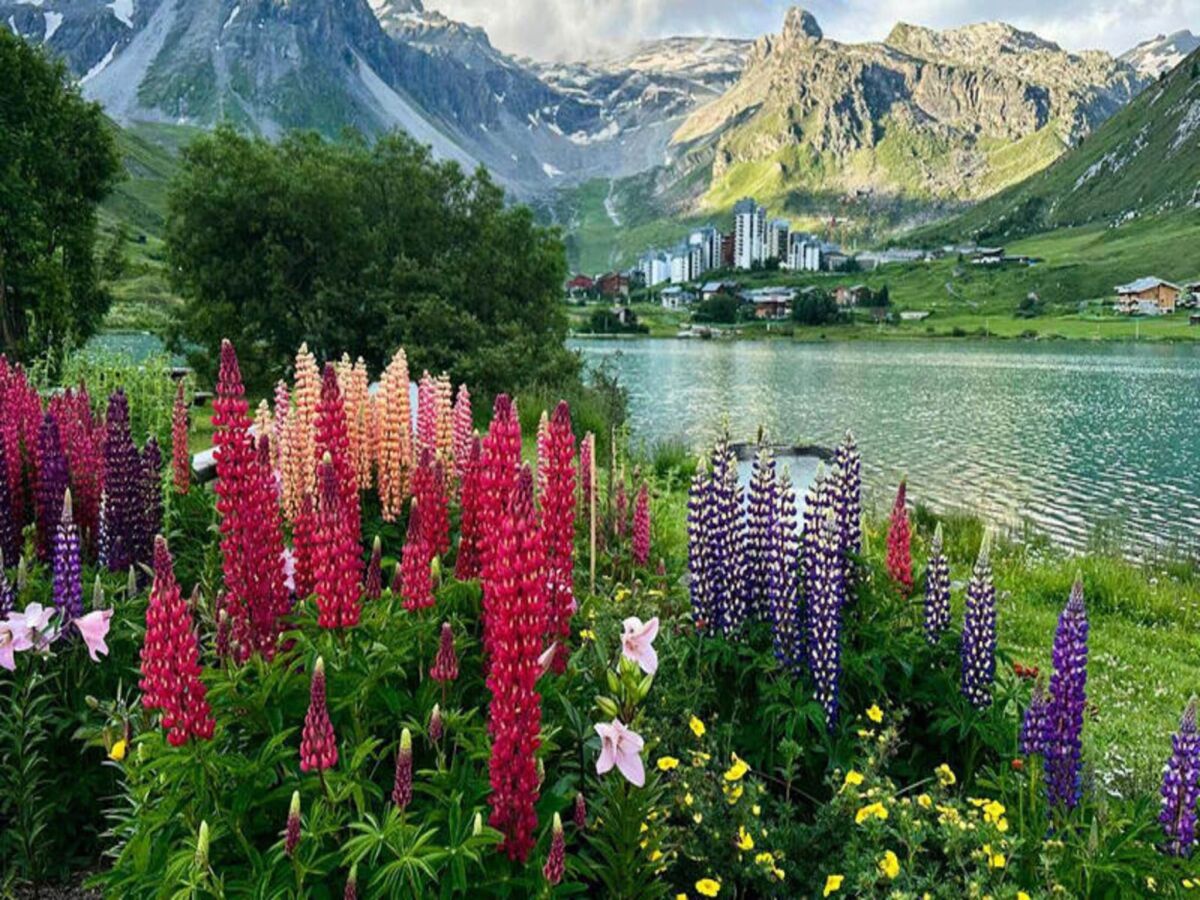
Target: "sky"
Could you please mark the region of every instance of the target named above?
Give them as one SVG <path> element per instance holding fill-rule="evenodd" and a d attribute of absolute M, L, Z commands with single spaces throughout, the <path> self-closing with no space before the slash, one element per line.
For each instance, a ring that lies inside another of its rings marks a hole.
<path fill-rule="evenodd" d="M 544 59 L 573 59 L 624 49 L 638 40 L 684 34 L 750 37 L 779 31 L 786 9 L 793 4 L 787 0 L 425 0 L 425 6 L 469 24 L 483 26 L 496 46 L 508 52 Z M 938 28 L 999 19 L 1053 40 L 1069 50 L 1102 49 L 1118 55 L 1146 38 L 1187 28 L 1200 33 L 1200 0 L 1005 0 L 1001 3 L 994 0 L 810 0 L 805 4 L 829 37 L 848 42 L 882 39 L 897 20 Z"/>

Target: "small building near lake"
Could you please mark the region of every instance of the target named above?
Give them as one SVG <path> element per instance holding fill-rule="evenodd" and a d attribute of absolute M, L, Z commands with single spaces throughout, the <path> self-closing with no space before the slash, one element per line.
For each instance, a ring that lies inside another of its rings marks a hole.
<path fill-rule="evenodd" d="M 723 281 L 710 281 L 703 284 L 701 288 L 700 294 L 702 301 L 707 301 L 719 295 L 726 295 L 735 296 L 739 288 L 739 284 L 734 281 L 725 280 Z"/>
<path fill-rule="evenodd" d="M 1116 286 L 1114 290 L 1117 296 L 1117 301 L 1114 307 L 1117 312 L 1128 314 L 1154 315 L 1174 313 L 1181 296 L 1180 286 L 1154 276 L 1140 278 L 1127 284 Z"/>
<path fill-rule="evenodd" d="M 673 310 L 680 310 L 696 301 L 696 295 L 678 285 L 673 285 L 662 290 L 660 296 L 661 305 L 664 309 Z"/>
<path fill-rule="evenodd" d="M 630 280 L 627 274 L 611 272 L 599 277 L 596 281 L 596 287 L 602 296 L 608 298 L 617 297 L 628 298 L 630 293 Z"/>
<path fill-rule="evenodd" d="M 837 305 L 844 308 L 855 307 L 861 302 L 870 298 L 870 292 L 867 286 L 860 284 L 849 286 L 840 286 L 835 289 L 834 294 Z"/>
<path fill-rule="evenodd" d="M 768 287 L 744 292 L 741 297 L 753 306 L 755 319 L 771 321 L 790 318 L 792 305 L 795 298 L 795 292 L 792 288 L 780 287 Z"/>
<path fill-rule="evenodd" d="M 970 260 L 972 264 L 979 265 L 997 265 L 1003 262 L 1005 258 L 1005 251 L 1003 247 L 977 247 L 970 253 Z"/>

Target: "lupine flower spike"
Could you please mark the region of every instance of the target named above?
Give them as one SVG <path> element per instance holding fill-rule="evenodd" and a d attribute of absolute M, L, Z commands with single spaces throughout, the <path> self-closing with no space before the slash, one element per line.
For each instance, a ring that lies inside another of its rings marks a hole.
<path fill-rule="evenodd" d="M 936 528 L 930 547 L 925 580 L 924 628 L 926 639 L 931 645 L 935 644 L 950 623 L 950 574 L 949 565 L 943 549 L 943 534 L 941 522 Z"/>
<path fill-rule="evenodd" d="M 777 659 L 795 675 L 804 665 L 804 651 L 799 590 L 799 546 L 795 497 L 790 476 L 786 468 L 779 475 L 776 496 L 777 507 L 771 523 L 766 563 L 767 573 L 765 588 L 773 630 L 774 646 Z"/>
<path fill-rule="evenodd" d="M 427 538 L 424 523 L 425 508 L 418 504 L 418 498 L 414 496 L 410 513 L 406 539 L 401 556 L 401 593 L 406 611 L 412 611 L 432 607 L 435 602 L 431 571 L 433 550 Z"/>
<path fill-rule="evenodd" d="M 1069 600 L 1060 616 L 1052 654 L 1054 669 L 1049 682 L 1049 694 L 1043 752 L 1048 803 L 1071 811 L 1077 804 L 1081 794 L 1082 733 L 1086 699 L 1088 644 L 1088 623 L 1081 580 L 1077 577 L 1072 588 Z"/>
<path fill-rule="evenodd" d="M 556 885 L 560 883 L 564 874 L 565 862 L 565 839 L 560 815 L 556 812 L 553 819 L 551 846 L 543 870 L 544 877 L 550 885 Z"/>
<path fill-rule="evenodd" d="M 61 505 L 61 517 L 54 544 L 53 569 L 53 602 L 64 626 L 83 615 L 83 593 L 80 538 L 73 516 L 70 490 L 66 490 Z"/>
<path fill-rule="evenodd" d="M 990 558 L 991 535 L 989 531 L 985 531 L 980 551 L 967 590 L 961 648 L 961 692 L 976 709 L 986 708 L 992 701 L 992 688 L 995 676 L 996 622 L 995 593 Z"/>
<path fill-rule="evenodd" d="M 327 708 L 325 670 L 323 660 L 319 656 L 315 663 L 310 686 L 310 704 L 305 718 L 300 749 L 300 767 L 302 771 L 323 771 L 336 765 L 338 760 L 338 753 L 336 739 Z"/>
<path fill-rule="evenodd" d="M 443 736 L 444 726 L 440 705 L 436 702 L 431 710 L 428 727 L 428 732 L 429 739 L 435 743 L 439 742 Z"/>
<path fill-rule="evenodd" d="M 643 481 L 636 496 L 634 510 L 632 544 L 631 550 L 634 563 L 639 566 L 646 566 L 649 560 L 651 533 L 649 494 L 647 483 Z"/>
<path fill-rule="evenodd" d="M 585 798 L 581 791 L 576 793 L 574 805 L 574 823 L 577 829 L 581 831 L 587 828 L 587 808 Z"/>
<path fill-rule="evenodd" d="M 173 483 L 177 493 L 184 495 L 190 491 L 191 469 L 191 457 L 189 447 L 189 413 L 186 392 L 186 379 L 181 378 L 178 383 L 172 414 L 172 469 Z"/>
<path fill-rule="evenodd" d="M 560 674 L 565 671 L 569 653 L 570 623 L 576 608 L 573 586 L 574 566 L 576 492 L 575 443 L 568 404 L 560 402 L 546 424 L 543 446 L 544 459 L 539 474 L 542 482 L 541 505 L 541 518 L 546 568 L 547 594 L 547 642 L 556 644 L 552 665 L 553 670 Z M 647 543 L 649 536 L 647 511 Z"/>
<path fill-rule="evenodd" d="M 827 509 L 822 523 L 812 573 L 812 590 L 808 597 L 808 627 L 809 668 L 813 676 L 816 698 L 824 708 L 827 727 L 832 732 L 838 720 L 842 641 L 842 615 L 846 597 L 844 557 L 841 548 L 841 531 L 835 510 Z"/>
<path fill-rule="evenodd" d="M 913 583 L 911 552 L 911 533 L 906 502 L 906 481 L 901 480 L 892 510 L 887 540 L 887 557 L 886 562 L 888 575 L 905 597 L 911 593 Z"/>
<path fill-rule="evenodd" d="M 285 833 L 285 853 L 289 858 L 293 857 L 299 843 L 301 835 L 301 800 L 299 791 L 294 791 L 292 796 L 287 819 Z"/>
<path fill-rule="evenodd" d="M 1048 699 L 1044 682 L 1039 678 L 1032 690 L 1030 702 L 1024 714 L 1019 735 L 1019 749 L 1022 755 L 1031 756 L 1043 753 L 1047 725 Z"/>
<path fill-rule="evenodd" d="M 378 600 L 382 594 L 382 548 L 380 536 L 376 535 L 373 542 L 372 552 L 368 566 L 365 580 L 364 593 L 367 600 Z"/>
<path fill-rule="evenodd" d="M 404 810 L 410 804 L 412 797 L 413 763 L 412 744 L 411 734 L 408 728 L 403 728 L 401 737 L 396 757 L 392 800 L 397 809 Z"/>
<path fill-rule="evenodd" d="M 444 683 L 456 680 L 458 676 L 458 662 L 455 650 L 453 630 L 449 622 L 444 622 L 441 628 L 439 646 L 433 666 L 429 669 L 429 675 L 433 680 Z"/>
<path fill-rule="evenodd" d="M 770 617 L 770 603 L 766 595 L 770 556 L 774 553 L 773 536 L 775 529 L 775 518 L 778 512 L 776 464 L 771 446 L 763 440 L 760 445 L 753 464 L 745 512 L 745 537 L 743 567 L 740 576 L 741 588 L 748 617 L 755 619 Z"/>
<path fill-rule="evenodd" d="M 1196 839 L 1197 804 L 1200 799 L 1200 735 L 1197 728 L 1197 700 L 1194 695 L 1188 702 L 1181 719 L 1178 732 L 1172 737 L 1172 752 L 1164 768 L 1161 790 L 1162 803 L 1159 818 L 1166 836 L 1164 851 L 1172 855 L 1185 857 L 1191 855 Z"/>

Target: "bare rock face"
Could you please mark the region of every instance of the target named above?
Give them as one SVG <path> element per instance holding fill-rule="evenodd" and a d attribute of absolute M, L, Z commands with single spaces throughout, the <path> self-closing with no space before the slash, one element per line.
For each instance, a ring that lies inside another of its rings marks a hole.
<path fill-rule="evenodd" d="M 757 40 L 741 78 L 725 95 L 696 111 L 674 135 L 678 145 L 716 142 L 711 181 L 716 191 L 738 166 L 769 166 L 777 174 L 802 173 L 794 180 L 795 189 L 834 192 L 869 189 L 902 196 L 969 199 L 999 190 L 1006 177 L 1015 178 L 1041 167 L 1085 136 L 1135 96 L 1148 82 L 1127 64 L 1101 53 L 1072 54 L 1037 36 L 1000 23 L 985 23 L 941 32 L 901 23 L 880 43 L 844 44 L 825 38 L 811 14 L 796 7 L 788 12 L 781 34 Z M 1000 147 L 1015 144 L 1022 157 L 1007 177 L 992 158 Z M 788 190 L 788 178 L 775 182 Z"/>

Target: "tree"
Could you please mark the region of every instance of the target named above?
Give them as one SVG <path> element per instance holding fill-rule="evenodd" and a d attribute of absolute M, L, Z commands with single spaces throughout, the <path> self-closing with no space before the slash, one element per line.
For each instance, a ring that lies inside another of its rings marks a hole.
<path fill-rule="evenodd" d="M 692 318 L 697 322 L 706 323 L 732 324 L 736 322 L 741 304 L 740 299 L 730 294 L 718 293 L 696 305 Z"/>
<path fill-rule="evenodd" d="M 567 323 L 560 299 L 567 267 L 558 231 L 537 226 L 528 207 L 505 204 L 503 193 L 482 169 L 468 176 L 454 163 L 434 161 L 428 149 L 399 133 L 369 145 L 354 134 L 332 143 L 312 133 L 294 133 L 275 144 L 222 128 L 191 143 L 168 197 L 167 247 L 177 285 L 185 302 L 173 337 L 200 346 L 194 362 L 211 370 L 223 336 L 254 350 L 244 356 L 246 378 L 264 386 L 284 371 L 301 341 L 326 356 L 361 355 L 373 369 L 381 369 L 399 344 L 407 349 L 412 370 L 445 371 L 483 391 L 508 390 L 537 383 L 559 384 L 578 375 L 579 360 L 563 346 Z"/>
<path fill-rule="evenodd" d="M 792 319 L 798 323 L 806 325 L 820 325 L 836 323 L 840 318 L 840 313 L 835 299 L 826 292 L 819 290 L 800 292 L 793 304 Z"/>
<path fill-rule="evenodd" d="M 888 286 L 885 283 L 878 291 L 874 292 L 872 299 L 872 306 L 886 308 L 891 304 Z"/>
<path fill-rule="evenodd" d="M 4 28 L 0 30 L 0 345 L 8 353 L 27 358 L 66 338 L 81 342 L 95 332 L 112 300 L 100 284 L 95 255 L 97 206 L 118 178 L 121 164 L 110 127 L 96 104 L 84 102 L 62 63 L 54 61 Z"/>

